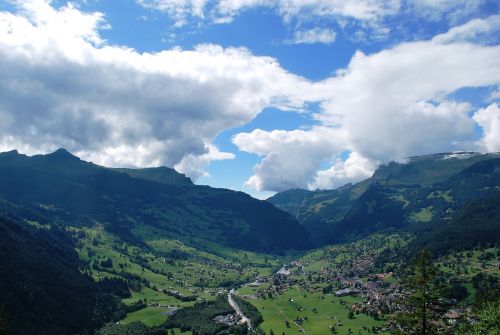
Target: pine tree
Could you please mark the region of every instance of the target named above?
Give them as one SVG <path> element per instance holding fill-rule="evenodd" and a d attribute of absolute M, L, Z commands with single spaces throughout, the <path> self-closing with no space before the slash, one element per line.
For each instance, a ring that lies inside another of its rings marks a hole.
<path fill-rule="evenodd" d="M 411 273 L 404 279 L 405 287 L 409 294 L 402 302 L 403 312 L 397 315 L 396 320 L 400 328 L 395 334 L 422 335 L 431 335 L 436 333 L 435 326 L 433 321 L 439 320 L 439 317 L 442 312 L 439 309 L 439 298 L 441 294 L 442 288 L 437 279 L 437 268 L 433 265 L 430 251 L 422 250 L 415 258 Z"/>

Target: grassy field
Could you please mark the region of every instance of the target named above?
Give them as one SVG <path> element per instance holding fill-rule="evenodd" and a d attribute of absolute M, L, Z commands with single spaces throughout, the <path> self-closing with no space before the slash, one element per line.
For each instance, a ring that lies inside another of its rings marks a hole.
<path fill-rule="evenodd" d="M 437 264 L 443 272 L 456 275 L 461 277 L 465 280 L 471 279 L 475 275 L 480 272 L 482 272 L 494 275 L 499 275 L 500 269 L 500 265 L 499 258 L 500 252 L 498 248 L 487 248 L 483 249 L 479 249 L 461 252 L 456 252 L 447 256 L 440 258 Z"/>
<path fill-rule="evenodd" d="M 384 320 L 378 321 L 368 316 L 360 314 L 353 319 L 348 319 L 349 306 L 353 303 L 360 302 L 362 298 L 356 297 L 349 297 L 339 298 L 329 294 L 324 294 L 320 292 L 310 293 L 306 293 L 297 288 L 292 288 L 283 294 L 271 299 L 247 300 L 251 303 L 263 314 L 264 321 L 261 327 L 268 335 L 271 330 L 276 334 L 297 334 L 301 333 L 306 334 L 332 334 L 331 326 L 335 326 L 338 334 L 349 334 L 349 330 L 354 334 L 369 334 L 368 329 L 371 331 L 373 326 L 384 326 Z M 294 322 L 298 319 L 305 320 L 299 325 Z M 290 322 L 287 328 L 286 321 Z M 387 334 L 381 332 L 378 334 Z"/>
<path fill-rule="evenodd" d="M 141 310 L 128 314 L 126 318 L 120 321 L 125 324 L 136 321 L 139 321 L 149 326 L 157 326 L 162 324 L 167 318 L 166 314 L 168 311 L 165 307 L 159 307 L 149 306 Z"/>
<path fill-rule="evenodd" d="M 412 212 L 409 217 L 411 221 L 416 222 L 429 222 L 432 220 L 433 214 L 432 210 L 432 206 L 428 206 L 430 207 L 422 208 L 420 211 L 416 212 Z"/>

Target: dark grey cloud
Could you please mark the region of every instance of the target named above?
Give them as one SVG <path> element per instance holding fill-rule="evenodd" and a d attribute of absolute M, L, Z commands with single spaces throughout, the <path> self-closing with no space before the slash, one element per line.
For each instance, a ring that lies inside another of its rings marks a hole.
<path fill-rule="evenodd" d="M 6 150 L 15 147 L 30 153 L 49 151 L 62 146 L 84 158 L 108 165 L 154 165 L 163 164 L 177 167 L 195 177 L 203 174 L 203 167 L 213 159 L 230 159 L 234 155 L 220 152 L 210 143 L 221 131 L 250 122 L 264 107 L 273 105 L 276 96 L 286 97 L 279 102 L 286 107 L 288 98 L 309 84 L 306 80 L 286 72 L 271 58 L 253 56 L 247 49 L 226 49 L 213 45 L 201 45 L 190 51 L 176 49 L 155 53 L 140 53 L 126 48 L 101 44 L 98 30 L 102 22 L 102 15 L 83 13 L 69 5 L 56 10 L 45 1 L 25 1 L 21 6 L 21 14 L 0 13 L 0 140 L 0 149 Z"/>

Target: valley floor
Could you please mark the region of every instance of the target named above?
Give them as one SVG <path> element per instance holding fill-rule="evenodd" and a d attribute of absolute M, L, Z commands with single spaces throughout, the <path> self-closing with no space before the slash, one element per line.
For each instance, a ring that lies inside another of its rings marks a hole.
<path fill-rule="evenodd" d="M 180 308 L 193 305 L 198 301 L 211 301 L 221 295 L 230 297 L 233 293 L 257 308 L 263 319 L 257 330 L 269 334 L 389 334 L 393 325 L 390 321 L 395 314 L 401 311 L 398 302 L 406 293 L 400 282 L 399 274 L 403 265 L 397 256 L 406 246 L 411 239 L 410 235 L 375 235 L 357 242 L 326 247 L 302 255 L 277 257 L 221 248 L 203 252 L 186 246 L 178 241 L 151 241 L 156 246 L 163 245 L 165 252 L 170 248 L 170 256 L 177 255 L 177 259 L 163 258 L 153 254 L 141 254 L 142 265 L 138 265 L 132 256 L 135 251 L 128 249 L 127 254 L 111 250 L 106 251 L 93 248 L 103 258 L 113 258 L 113 267 L 121 262 L 125 271 L 147 279 L 148 284 L 133 292 L 132 297 L 124 300 L 127 305 L 141 300 L 147 303 L 146 308 L 130 313 L 120 322 L 127 325 L 138 320 L 149 326 L 159 326 Z M 470 311 L 465 306 L 473 300 L 475 289 L 472 284 L 474 276 L 483 272 L 500 279 L 498 249 L 491 248 L 455 254 L 440 258 L 436 263 L 451 283 L 461 282 L 467 290 L 467 297 L 461 302 L 450 306 L 443 320 L 443 325 L 453 325 L 458 318 L 467 316 Z M 114 272 L 97 267 L 94 276 L 108 276 Z M 99 246 L 103 248 L 113 244 L 106 243 Z M 180 330 L 172 329 L 176 335 Z"/>

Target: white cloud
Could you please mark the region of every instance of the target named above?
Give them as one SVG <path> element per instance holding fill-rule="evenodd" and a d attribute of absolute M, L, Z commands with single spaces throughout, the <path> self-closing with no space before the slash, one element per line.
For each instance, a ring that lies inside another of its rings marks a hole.
<path fill-rule="evenodd" d="M 331 159 L 333 155 L 346 145 L 344 140 L 345 136 L 341 130 L 325 127 L 314 127 L 309 130 L 298 130 L 288 131 L 280 130 L 266 131 L 258 129 L 248 133 L 240 133 L 233 138 L 233 142 L 243 151 L 255 153 L 264 157 L 260 163 L 254 167 L 254 175 L 247 181 L 246 185 L 259 190 L 283 191 L 292 188 L 307 188 L 312 181 L 315 172 L 322 161 Z"/>
<path fill-rule="evenodd" d="M 411 12 L 422 17 L 424 17 L 428 20 L 442 20 L 445 18 L 455 22 L 464 17 L 466 17 L 477 10 L 480 6 L 486 2 L 486 0 L 407 0 L 406 3 Z"/>
<path fill-rule="evenodd" d="M 491 101 L 500 100 L 500 88 L 495 89 L 497 90 L 492 91 L 488 98 L 487 97 L 487 101 Z"/>
<path fill-rule="evenodd" d="M 316 84 L 316 90 L 322 98 L 321 110 L 314 117 L 322 123 L 322 129 L 330 129 L 341 136 L 337 146 L 328 142 L 330 136 L 306 131 L 304 137 L 313 136 L 314 141 L 303 140 L 300 144 L 287 145 L 287 137 L 269 137 L 273 133 L 252 132 L 251 140 L 246 133 L 244 138 L 257 143 L 253 145 L 234 141 L 241 149 L 263 155 L 261 163 L 257 165 L 248 183 L 256 188 L 278 191 L 295 187 L 326 188 L 337 186 L 348 181 L 356 181 L 369 175 L 375 163 L 380 162 L 385 163 L 392 160 L 403 161 L 409 156 L 437 152 L 474 149 L 475 122 L 481 122 L 485 132 L 484 145 L 490 150 L 497 147 L 493 139 L 498 137 L 493 108 L 477 114 L 473 121 L 470 115 L 472 108 L 468 103 L 461 103 L 448 99 L 448 95 L 462 88 L 497 86 L 500 82 L 500 46 L 480 45 L 448 38 L 455 33 L 448 33 L 430 40 L 407 43 L 370 55 L 359 52 L 354 55 L 348 67 L 340 71 L 333 77 Z M 334 159 L 345 149 L 354 152 L 348 162 L 340 163 Z M 319 172 L 321 162 L 329 159 L 333 167 Z M 306 158 L 294 160 L 295 153 Z M 481 21 L 473 24 L 481 26 Z M 273 150 L 261 150 L 269 147 Z"/>
<path fill-rule="evenodd" d="M 175 26 L 180 27 L 186 24 L 189 17 L 196 17 L 202 19 L 205 17 L 205 8 L 209 0 L 136 0 L 138 4 L 148 8 L 159 10 L 168 14 L 171 18 L 175 20 Z"/>
<path fill-rule="evenodd" d="M 68 43 L 72 43 L 76 41 L 80 38 L 85 41 L 98 45 L 103 42 L 98 32 L 98 29 L 105 29 L 109 28 L 104 19 L 102 13 L 97 12 L 81 15 L 81 12 L 70 3 L 63 7 L 59 11 L 55 11 L 46 0 L 15 0 L 14 2 L 20 9 L 24 17 L 28 19 L 31 24 L 37 27 L 37 34 L 43 39 L 47 39 L 47 36 L 52 36 L 57 35 L 58 40 L 63 40 Z M 16 22 L 19 24 L 18 28 L 23 24 L 28 24 L 19 18 Z M 7 19 L 2 23 L 8 23 Z"/>
<path fill-rule="evenodd" d="M 214 45 L 201 45 L 192 50 L 173 49 L 155 53 L 140 53 L 124 47 L 105 45 L 99 34 L 99 27 L 106 26 L 101 13 L 83 13 L 69 5 L 54 10 L 45 0 L 20 1 L 21 13 L 16 15 L 0 11 L 0 117 L 0 148 L 4 150 L 15 147 L 24 149 L 26 153 L 44 152 L 63 147 L 97 163 L 115 166 L 139 166 L 164 164 L 177 167 L 194 177 L 203 175 L 202 167 L 212 160 L 231 159 L 232 154 L 218 152 L 210 143 L 221 131 L 248 123 L 265 107 L 274 106 L 288 109 L 303 108 L 302 92 L 310 91 L 311 83 L 282 69 L 273 58 L 255 56 L 243 48 L 224 48 Z"/>
<path fill-rule="evenodd" d="M 254 9 L 272 10 L 276 15 L 280 16 L 285 24 L 296 23 L 295 27 L 300 27 L 305 22 L 314 25 L 319 21 L 336 22 L 343 28 L 347 26 L 357 34 L 362 34 L 365 39 L 376 39 L 387 36 L 389 32 L 389 28 L 383 26 L 382 22 L 388 17 L 397 14 L 401 7 L 400 0 L 303 0 L 136 0 L 137 3 L 145 7 L 159 10 L 175 21 L 174 27 L 181 27 L 190 23 L 198 30 L 201 23 L 228 24 L 243 12 Z M 314 27 L 308 31 L 299 30 L 295 32 L 294 36 L 286 40 L 285 43 L 290 43 L 296 40 L 300 43 L 333 43 L 336 33 L 329 29 Z M 352 36 L 356 39 L 360 36 Z"/>
<path fill-rule="evenodd" d="M 258 7 L 263 7 L 272 8 L 287 21 L 293 18 L 305 19 L 308 17 L 330 17 L 332 18 L 343 17 L 353 18 L 357 20 L 370 21 L 378 20 L 382 17 L 396 13 L 400 7 L 400 0 L 352 0 L 348 1 L 340 0 L 227 0 L 135 0 L 141 5 L 149 8 L 153 8 L 164 12 L 173 18 L 183 23 L 190 18 L 217 20 L 224 23 L 229 21 L 243 11 Z"/>
<path fill-rule="evenodd" d="M 498 105 L 494 103 L 485 108 L 479 110 L 474 114 L 473 118 L 483 129 L 484 134 L 482 139 L 478 144 L 480 145 L 481 149 L 487 152 L 500 152 L 500 109 Z"/>
<path fill-rule="evenodd" d="M 352 1 L 336 0 L 284 0 L 278 2 L 278 11 L 287 19 L 298 16 L 303 17 L 307 16 L 318 17 L 330 17 L 334 18 L 343 17 L 352 18 L 364 21 L 376 21 L 386 16 L 397 13 L 400 8 L 400 0 L 356 0 Z"/>
<path fill-rule="evenodd" d="M 220 24 L 230 23 L 236 17 L 243 12 L 254 9 L 262 9 L 271 10 L 282 18 L 285 24 L 292 24 L 296 27 L 302 27 L 302 23 L 314 24 L 321 22 L 320 26 L 324 26 L 325 22 L 338 25 L 344 37 L 357 41 L 365 41 L 382 39 L 390 36 L 392 29 L 397 30 L 401 36 L 414 36 L 420 34 L 414 25 L 421 21 L 429 22 L 440 21 L 451 26 L 458 24 L 480 13 L 483 7 L 489 3 L 490 7 L 498 6 L 491 0 L 343 0 L 135 0 L 142 6 L 162 11 L 175 21 L 175 26 L 183 26 L 189 23 L 195 23 L 195 27 L 199 28 L 199 23 L 204 22 Z M 402 24 L 397 22 L 396 18 L 402 19 Z M 295 34 L 305 33 L 299 29 Z M 285 41 L 290 42 L 293 38 L 289 38 Z"/>
<path fill-rule="evenodd" d="M 493 15 L 484 19 L 474 19 L 460 26 L 454 27 L 447 32 L 439 35 L 432 40 L 437 43 L 471 42 L 476 42 L 489 41 L 489 36 L 494 38 L 500 34 L 500 15 Z"/>
<path fill-rule="evenodd" d="M 218 148 L 210 144 L 206 144 L 207 152 L 201 155 L 197 155 L 189 154 L 183 157 L 180 163 L 175 165 L 175 169 L 180 172 L 193 177 L 196 179 L 202 177 L 211 177 L 204 169 L 210 162 L 220 160 L 231 160 L 235 158 L 235 154 L 224 152 L 219 151 Z"/>
<path fill-rule="evenodd" d="M 322 28 L 314 28 L 309 30 L 299 30 L 295 32 L 293 40 L 289 41 L 289 43 L 294 44 L 313 44 L 317 43 L 330 44 L 334 42 L 336 38 L 336 33 L 332 29 Z"/>
<path fill-rule="evenodd" d="M 433 41 L 407 43 L 369 56 L 359 53 L 352 58 L 349 67 L 324 83 L 329 88 L 331 97 L 323 103 L 323 112 L 316 117 L 326 124 L 341 125 L 347 132 L 352 149 L 368 159 L 384 161 L 404 159 L 408 155 L 439 151 L 453 150 L 465 146 L 474 132 L 474 124 L 468 115 L 471 107 L 467 104 L 444 100 L 446 95 L 464 87 L 479 87 L 495 85 L 500 81 L 500 47 L 458 43 L 439 44 Z"/>
<path fill-rule="evenodd" d="M 372 161 L 361 156 L 353 151 L 345 161 L 339 158 L 337 158 L 334 164 L 329 169 L 318 171 L 315 176 L 313 182 L 308 185 L 308 189 L 333 189 L 344 185 L 348 183 L 353 183 L 371 177 L 378 165 L 377 162 Z"/>

